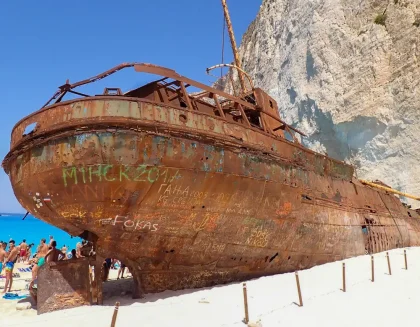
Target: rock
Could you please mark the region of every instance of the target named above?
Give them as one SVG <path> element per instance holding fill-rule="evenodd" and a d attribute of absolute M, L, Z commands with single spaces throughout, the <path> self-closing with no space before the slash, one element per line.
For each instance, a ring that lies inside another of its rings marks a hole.
<path fill-rule="evenodd" d="M 16 310 L 27 310 L 32 308 L 32 306 L 30 302 L 24 302 L 20 303 L 17 303 L 16 306 Z"/>
<path fill-rule="evenodd" d="M 420 130 L 420 97 L 417 93 L 420 73 L 420 0 L 389 0 L 385 1 L 371 0 L 264 0 L 256 19 L 250 25 L 241 42 L 240 51 L 244 70 L 250 74 L 256 86 L 264 89 L 278 101 L 281 117 L 309 135 L 301 141 L 306 146 L 335 158 L 356 165 L 357 177 L 370 180 L 378 179 L 401 191 L 420 195 L 420 176 L 417 172 L 420 155 L 417 146 Z M 385 12 L 385 17 L 376 19 Z"/>

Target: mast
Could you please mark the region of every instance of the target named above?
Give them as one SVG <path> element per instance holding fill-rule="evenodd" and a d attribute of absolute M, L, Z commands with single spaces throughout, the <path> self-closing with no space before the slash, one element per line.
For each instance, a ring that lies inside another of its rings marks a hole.
<path fill-rule="evenodd" d="M 230 17 L 227 5 L 226 0 L 221 0 L 224 12 L 224 15 L 226 22 L 229 34 L 230 40 L 235 62 L 235 66 L 238 67 L 238 73 L 240 84 L 241 84 L 242 92 L 246 92 L 245 81 L 243 75 L 241 71 L 241 64 L 237 47 Z"/>

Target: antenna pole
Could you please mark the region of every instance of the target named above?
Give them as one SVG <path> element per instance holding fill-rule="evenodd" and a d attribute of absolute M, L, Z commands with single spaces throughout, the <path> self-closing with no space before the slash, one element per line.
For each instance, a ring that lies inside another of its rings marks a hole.
<path fill-rule="evenodd" d="M 224 14 L 229 34 L 233 53 L 235 62 L 235 66 L 241 68 L 241 65 L 238 51 L 232 26 L 226 0 L 221 0 L 224 12 Z M 244 92 L 246 91 L 244 78 L 241 72 L 239 71 L 238 70 L 238 74 L 242 90 Z"/>

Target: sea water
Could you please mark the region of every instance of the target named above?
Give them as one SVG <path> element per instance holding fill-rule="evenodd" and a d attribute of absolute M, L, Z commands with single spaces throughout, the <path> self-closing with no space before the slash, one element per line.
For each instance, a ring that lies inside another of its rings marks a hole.
<path fill-rule="evenodd" d="M 81 239 L 77 237 L 72 237 L 67 233 L 30 215 L 28 215 L 23 221 L 24 214 L 14 214 L 0 213 L 0 241 L 7 242 L 12 239 L 16 241 L 16 245 L 21 243 L 23 239 L 26 239 L 26 243 L 29 244 L 34 243 L 35 245 L 32 250 L 33 254 L 36 250 L 36 248 L 42 238 L 46 238 L 47 244 L 49 241 L 49 236 L 52 235 L 57 244 L 57 248 L 61 248 L 62 246 L 66 245 L 69 250 L 75 249 L 77 242 L 81 242 Z"/>

